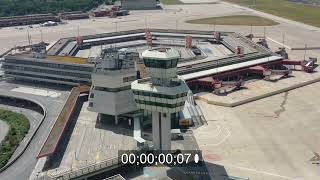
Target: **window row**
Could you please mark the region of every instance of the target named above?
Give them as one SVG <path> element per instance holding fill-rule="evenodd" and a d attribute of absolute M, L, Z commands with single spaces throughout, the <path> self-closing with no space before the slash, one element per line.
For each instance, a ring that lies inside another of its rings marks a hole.
<path fill-rule="evenodd" d="M 118 92 L 127 90 L 131 89 L 131 87 L 129 84 L 128 86 L 124 86 L 119 88 L 109 88 L 96 86 L 92 89 L 99 91 L 112 92 Z"/>
<path fill-rule="evenodd" d="M 136 76 L 130 76 L 128 77 L 124 77 L 123 80 L 124 83 L 133 81 L 137 79 Z"/>
<path fill-rule="evenodd" d="M 50 63 L 34 61 L 23 60 L 9 59 L 5 59 L 5 62 L 10 63 L 21 64 L 37 66 L 43 67 L 56 68 L 66 69 L 82 71 L 88 71 L 92 72 L 93 70 L 93 68 L 91 67 L 83 67 L 74 65 L 58 64 L 54 63 Z"/>
<path fill-rule="evenodd" d="M 8 68 L 9 69 L 25 71 L 38 72 L 42 73 L 51 74 L 67 76 L 72 76 L 82 78 L 91 78 L 91 75 L 89 74 L 75 73 L 73 72 L 59 71 L 45 69 L 35 68 L 19 66 L 7 65 L 6 64 L 2 67 L 4 68 Z"/>
<path fill-rule="evenodd" d="M 172 99 L 176 99 L 178 98 L 187 96 L 187 93 L 183 93 L 174 95 L 170 95 L 160 94 L 147 92 L 143 91 L 139 91 L 133 90 L 133 93 L 136 95 L 147 96 L 159 98 Z"/>
<path fill-rule="evenodd" d="M 9 72 L 5 72 L 5 74 L 12 75 L 16 75 L 29 77 L 38 78 L 52 80 L 67 82 L 70 82 L 83 84 L 87 84 L 90 82 L 86 81 L 73 79 L 67 79 L 55 77 L 44 76 L 38 75 L 34 75 L 21 73 Z"/>
<path fill-rule="evenodd" d="M 155 68 L 167 69 L 176 67 L 178 62 L 178 59 L 166 60 L 162 60 L 148 59 L 144 59 L 144 63 L 146 67 Z"/>
<path fill-rule="evenodd" d="M 168 108 L 175 108 L 179 107 L 184 106 L 185 102 L 181 102 L 176 104 L 168 104 L 157 102 L 153 102 L 149 101 L 137 100 L 136 98 L 135 102 L 138 104 L 143 104 L 153 106 Z"/>

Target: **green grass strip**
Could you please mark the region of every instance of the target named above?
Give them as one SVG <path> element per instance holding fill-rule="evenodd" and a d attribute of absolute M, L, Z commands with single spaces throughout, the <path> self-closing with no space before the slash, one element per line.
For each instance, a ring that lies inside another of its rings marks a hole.
<path fill-rule="evenodd" d="M 0 168 L 2 167 L 8 162 L 12 155 L 15 151 L 19 144 L 23 139 L 28 132 L 30 125 L 29 120 L 22 114 L 16 113 L 11 111 L 5 110 L 0 109 L 0 119 L 6 122 L 9 126 L 8 134 L 6 136 L 2 142 L 0 148 Z"/>
<path fill-rule="evenodd" d="M 245 6 L 249 6 L 251 8 L 267 13 L 281 17 L 311 25 L 313 26 L 320 27 L 320 8 L 318 7 L 296 3 L 290 2 L 286 0 L 232 0 L 225 0 L 225 1 Z"/>
<path fill-rule="evenodd" d="M 186 21 L 187 23 L 196 24 L 205 24 L 228 25 L 236 25 L 251 26 L 249 25 L 256 26 L 270 26 L 277 25 L 280 23 L 273 21 L 273 20 L 257 16 L 243 15 L 237 15 L 233 16 L 227 16 L 215 17 L 198 19 Z"/>
<path fill-rule="evenodd" d="M 164 4 L 169 5 L 173 5 L 184 4 L 182 1 L 178 0 L 161 0 L 161 3 Z"/>

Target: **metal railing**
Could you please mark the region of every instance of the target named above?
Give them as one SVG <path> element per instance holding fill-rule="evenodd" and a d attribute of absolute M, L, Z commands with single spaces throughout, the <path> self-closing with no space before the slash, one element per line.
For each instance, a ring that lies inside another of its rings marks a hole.
<path fill-rule="evenodd" d="M 69 169 L 63 172 L 59 171 L 48 172 L 47 176 L 48 176 L 49 179 L 62 180 L 67 180 L 80 177 L 87 176 L 96 172 L 98 172 L 102 170 L 114 168 L 118 167 L 122 165 L 123 164 L 119 163 L 119 158 L 117 157 L 115 158 L 110 159 L 103 161 L 94 163 L 82 166 L 82 167 L 75 168 Z"/>
<path fill-rule="evenodd" d="M 126 180 L 119 174 L 112 176 L 105 179 L 103 180 Z"/>
<path fill-rule="evenodd" d="M 215 68 L 227 65 L 234 64 L 239 62 L 243 62 L 245 60 L 233 55 L 232 57 L 223 58 L 219 60 L 206 62 L 193 65 L 192 66 L 191 68 L 186 67 L 188 66 L 178 67 L 178 71 L 177 69 L 179 75 L 183 75 L 189 73 L 191 73 L 204 70 Z M 254 60 L 255 59 L 259 58 L 263 58 L 269 55 L 269 53 L 255 53 L 251 54 L 247 54 L 245 57 L 246 61 Z"/>

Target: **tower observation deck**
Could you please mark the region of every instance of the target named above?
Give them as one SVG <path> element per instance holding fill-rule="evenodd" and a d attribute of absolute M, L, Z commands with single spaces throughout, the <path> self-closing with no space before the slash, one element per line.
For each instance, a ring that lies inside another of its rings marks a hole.
<path fill-rule="evenodd" d="M 152 112 L 152 133 L 154 149 L 161 150 L 171 150 L 171 117 L 175 117 L 176 113 L 182 111 L 187 97 L 187 93 L 189 89 L 185 82 L 177 76 L 177 64 L 180 57 L 179 52 L 172 48 L 157 48 L 155 49 L 147 50 L 142 53 L 142 57 L 147 71 L 151 74 L 149 78 L 142 79 L 134 81 L 131 85 L 134 94 L 134 98 L 138 108 Z"/>

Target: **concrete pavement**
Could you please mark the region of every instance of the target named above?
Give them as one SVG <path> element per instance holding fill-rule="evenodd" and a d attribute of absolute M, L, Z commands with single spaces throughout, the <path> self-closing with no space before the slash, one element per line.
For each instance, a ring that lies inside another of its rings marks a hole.
<path fill-rule="evenodd" d="M 68 142 L 64 142 L 66 147 L 65 152 L 61 152 L 63 157 L 59 162 L 52 162 L 59 164 L 58 171 L 84 166 L 86 164 L 98 162 L 116 157 L 118 157 L 118 150 L 130 150 L 136 148 L 136 142 L 131 134 L 133 130 L 129 129 L 123 129 L 119 127 L 114 125 L 114 121 L 112 120 L 108 122 L 102 120 L 101 122 L 97 121 L 98 114 L 87 110 L 89 102 L 84 102 L 80 112 L 79 117 L 77 117 L 76 123 L 74 128 L 71 132 L 71 137 Z"/>
<path fill-rule="evenodd" d="M 300 88 L 264 99 L 232 108 L 223 107 L 212 105 L 199 101 L 198 102 L 208 122 L 208 126 L 204 126 L 195 130 L 195 136 L 201 150 L 203 150 L 206 160 L 211 163 L 220 165 L 225 167 L 229 175 L 252 179 L 265 180 L 288 180 L 299 179 L 312 180 L 320 178 L 320 166 L 309 161 L 315 154 L 320 152 L 320 134 L 319 107 L 320 99 L 315 97 L 320 96 L 320 83 L 314 84 Z"/>

